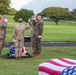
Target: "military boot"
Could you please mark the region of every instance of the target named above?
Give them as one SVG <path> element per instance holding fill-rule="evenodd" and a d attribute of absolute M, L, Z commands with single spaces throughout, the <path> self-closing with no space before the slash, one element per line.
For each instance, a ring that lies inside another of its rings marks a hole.
<path fill-rule="evenodd" d="M 0 53 L 0 59 L 2 59 L 1 54 L 1 50 Z"/>
<path fill-rule="evenodd" d="M 2 59 L 1 54 L 0 55 L 0 59 Z"/>
<path fill-rule="evenodd" d="M 40 58 L 40 54 L 38 54 L 34 57 L 36 58 Z"/>
<path fill-rule="evenodd" d="M 34 57 L 37 55 L 33 53 L 31 56 Z"/>
<path fill-rule="evenodd" d="M 16 60 L 20 60 L 20 59 L 19 55 L 17 58 L 16 56 Z"/>

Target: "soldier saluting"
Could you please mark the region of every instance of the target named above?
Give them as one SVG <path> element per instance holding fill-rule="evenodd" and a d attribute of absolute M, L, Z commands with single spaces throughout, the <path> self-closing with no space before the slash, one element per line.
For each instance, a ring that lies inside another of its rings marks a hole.
<path fill-rule="evenodd" d="M 24 32 L 25 30 L 30 28 L 30 25 L 26 24 L 26 26 L 23 22 L 23 19 L 21 18 L 19 18 L 18 22 L 19 22 L 14 28 L 13 34 L 13 38 L 15 49 L 15 56 L 17 60 L 19 60 L 21 56 L 22 52 L 21 54 L 21 51 L 24 46 Z"/>
<path fill-rule="evenodd" d="M 0 57 L 1 59 L 1 54 L 3 47 L 4 41 L 5 41 L 6 29 L 7 24 L 4 17 L 2 17 L 4 16 L 0 17 Z"/>
<path fill-rule="evenodd" d="M 43 30 L 43 24 L 44 26 L 42 16 L 39 12 L 39 14 L 37 14 L 35 18 L 33 16 L 31 19 L 31 44 L 33 52 L 32 50 L 32 56 L 35 57 L 40 57 L 41 49 L 41 41 Z"/>

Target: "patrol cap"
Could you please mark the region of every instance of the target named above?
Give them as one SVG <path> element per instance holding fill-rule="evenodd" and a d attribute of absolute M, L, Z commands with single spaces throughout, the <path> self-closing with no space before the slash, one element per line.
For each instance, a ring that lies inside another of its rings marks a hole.
<path fill-rule="evenodd" d="M 18 21 L 21 22 L 24 20 L 21 18 L 20 17 Z"/>
<path fill-rule="evenodd" d="M 37 16 L 42 16 L 42 14 L 40 13 L 38 13 Z"/>

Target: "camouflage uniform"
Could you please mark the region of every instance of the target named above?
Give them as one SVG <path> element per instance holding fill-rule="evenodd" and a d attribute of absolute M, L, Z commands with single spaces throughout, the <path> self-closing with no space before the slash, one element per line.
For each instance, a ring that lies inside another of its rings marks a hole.
<path fill-rule="evenodd" d="M 6 24 L 3 20 L 2 22 L 2 18 L 5 19 L 2 17 L 0 17 L 0 57 L 1 55 L 1 51 L 2 53 L 3 46 L 5 39 L 5 29 L 7 25 Z"/>
<path fill-rule="evenodd" d="M 24 23 L 21 23 L 17 24 L 14 28 L 13 34 L 13 38 L 15 41 L 14 46 L 15 44 L 15 57 L 21 57 L 21 50 L 23 46 L 24 48 L 24 32 L 25 30 L 30 28 L 30 25 L 26 24 L 28 25 L 22 24 Z"/>
<path fill-rule="evenodd" d="M 42 36 L 43 28 L 43 20 L 42 19 L 37 22 L 32 24 L 31 25 L 31 47 L 32 45 L 33 54 L 37 54 L 35 55 L 40 54 L 41 50 L 41 38 L 38 37 L 41 36 Z"/>

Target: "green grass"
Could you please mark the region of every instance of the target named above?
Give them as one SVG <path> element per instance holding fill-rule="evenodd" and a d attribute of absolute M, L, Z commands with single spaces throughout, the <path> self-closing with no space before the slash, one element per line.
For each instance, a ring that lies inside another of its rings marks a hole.
<path fill-rule="evenodd" d="M 75 59 L 76 61 L 76 46 L 71 46 L 65 47 L 67 46 L 61 47 L 57 46 L 55 47 L 42 47 L 41 56 L 41 58 L 22 58 L 22 59 L 18 61 L 14 59 L 6 59 L 5 57 L 6 53 L 10 52 L 9 51 L 9 48 L 4 48 L 2 52 L 3 59 L 0 60 L 0 74 L 3 75 L 38 75 L 38 65 L 43 62 L 50 59 L 59 58 L 66 58 Z M 74 21 L 59 21 L 59 25 L 54 25 L 56 24 L 52 21 L 50 22 L 48 21 L 44 21 L 44 30 L 43 34 L 42 41 L 57 41 L 55 42 L 61 41 L 59 42 L 64 41 L 64 42 L 67 41 L 76 41 L 76 22 Z M 7 27 L 6 42 L 10 42 L 12 41 L 12 37 L 13 27 L 18 23 L 14 22 L 13 17 L 14 16 L 7 16 L 6 14 L 6 18 L 7 17 L 9 22 Z M 32 50 L 31 51 L 31 47 L 27 47 L 27 51 L 31 54 Z M 25 31 L 25 35 L 28 34 L 30 34 L 30 30 L 26 30 L 28 31 Z"/>
<path fill-rule="evenodd" d="M 76 21 L 59 21 L 59 24 L 57 25 L 52 21 L 44 21 L 44 28 L 43 32 L 42 41 L 52 41 L 59 42 L 64 41 L 62 42 L 69 41 L 76 41 Z M 7 42 L 11 42 L 12 40 L 12 35 L 14 26 L 18 23 L 14 22 L 13 17 L 15 16 L 11 16 L 5 15 L 7 17 L 8 21 L 7 31 L 6 38 L 7 36 L 6 41 Z M 25 31 L 25 35 L 30 34 L 30 29 Z"/>
<path fill-rule="evenodd" d="M 76 35 L 76 22 L 74 21 L 61 21 L 60 20 L 59 25 L 55 25 L 55 23 L 53 22 L 45 22 L 44 25 L 44 29 L 42 41 L 54 41 L 59 42 L 64 41 L 62 42 L 69 41 L 76 41 L 75 37 L 76 37 L 75 33 Z"/>
<path fill-rule="evenodd" d="M 7 54 L 9 49 L 7 49 L 5 48 L 2 52 L 3 58 L 4 59 L 0 60 L 0 74 L 3 75 L 38 75 L 38 65 L 43 62 L 50 59 L 59 58 L 66 58 L 75 59 L 76 61 L 76 47 L 75 46 L 61 47 L 57 47 L 59 46 L 55 47 L 42 47 L 41 58 L 23 58 L 20 60 L 11 59 L 7 59 L 5 58 L 6 52 Z M 29 47 L 27 47 L 27 50 L 30 54 L 31 52 L 31 48 Z"/>

